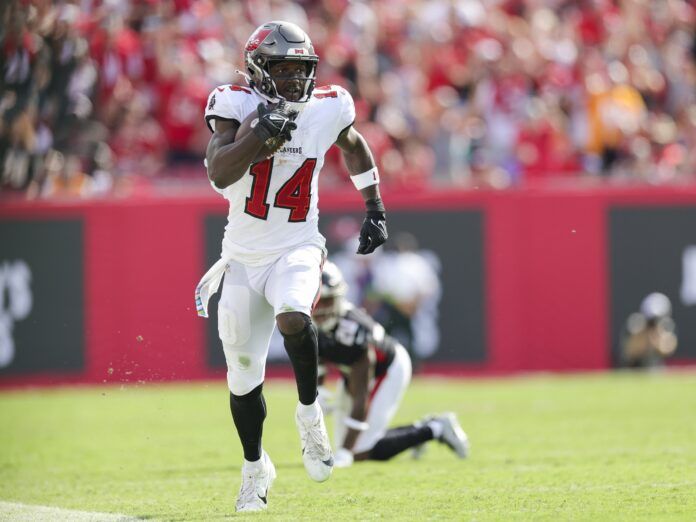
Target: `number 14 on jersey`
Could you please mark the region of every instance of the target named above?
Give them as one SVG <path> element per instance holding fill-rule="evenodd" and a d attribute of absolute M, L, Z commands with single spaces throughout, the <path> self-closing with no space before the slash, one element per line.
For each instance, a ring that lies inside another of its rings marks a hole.
<path fill-rule="evenodd" d="M 273 206 L 290 210 L 288 222 L 305 222 L 310 208 L 311 194 L 311 185 L 317 159 L 309 157 L 277 192 L 274 199 Z M 267 201 L 273 164 L 273 156 L 263 161 L 253 164 L 249 171 L 253 178 L 250 196 L 246 198 L 245 209 L 246 213 L 256 218 L 266 220 L 270 206 Z"/>

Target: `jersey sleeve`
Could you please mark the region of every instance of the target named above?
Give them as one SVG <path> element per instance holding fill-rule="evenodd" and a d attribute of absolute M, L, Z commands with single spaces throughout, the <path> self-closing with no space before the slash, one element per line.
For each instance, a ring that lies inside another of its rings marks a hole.
<path fill-rule="evenodd" d="M 328 98 L 337 105 L 337 115 L 334 126 L 334 142 L 342 132 L 353 124 L 355 120 L 355 107 L 353 99 L 350 93 L 343 87 L 336 85 L 329 85 L 331 86 L 322 87 L 316 90 L 314 96 L 318 98 Z"/>
<path fill-rule="evenodd" d="M 208 127 L 211 132 L 215 132 L 215 120 L 219 119 L 227 121 L 236 121 L 240 124 L 245 118 L 245 108 L 249 102 L 251 94 L 249 89 L 242 87 L 230 85 L 216 87 L 211 93 L 208 98 L 205 113 L 205 120 Z"/>
<path fill-rule="evenodd" d="M 345 89 L 341 87 L 337 87 L 338 97 L 341 102 L 341 111 L 338 124 L 337 138 L 340 133 L 354 123 L 356 115 L 354 102 L 350 93 Z"/>

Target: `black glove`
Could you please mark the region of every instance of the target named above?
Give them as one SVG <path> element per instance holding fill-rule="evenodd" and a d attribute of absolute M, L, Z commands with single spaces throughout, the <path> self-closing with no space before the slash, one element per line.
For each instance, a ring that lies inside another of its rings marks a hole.
<path fill-rule="evenodd" d="M 372 199 L 366 201 L 366 216 L 362 224 L 359 239 L 359 245 L 357 251 L 358 254 L 370 254 L 378 247 L 386 242 L 388 235 L 386 224 L 386 220 L 385 209 L 381 199 Z"/>
<path fill-rule="evenodd" d="M 293 120 L 298 116 L 298 111 L 288 110 L 284 102 L 282 102 L 270 110 L 264 103 L 259 104 L 257 108 L 258 117 L 259 117 L 257 125 L 253 128 L 253 132 L 265 143 L 273 139 L 280 139 L 288 142 L 291 138 L 291 131 L 295 130 L 297 127 Z"/>

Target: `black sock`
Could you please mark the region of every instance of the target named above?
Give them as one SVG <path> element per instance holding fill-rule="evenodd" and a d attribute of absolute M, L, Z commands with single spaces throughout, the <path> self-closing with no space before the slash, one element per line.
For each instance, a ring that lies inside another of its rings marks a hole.
<path fill-rule="evenodd" d="M 383 438 L 378 441 L 369 453 L 368 459 L 383 461 L 388 460 L 405 450 L 419 445 L 434 438 L 432 430 L 426 425 L 418 426 L 410 425 L 408 426 L 389 429 L 386 433 Z"/>
<path fill-rule="evenodd" d="M 266 406 L 262 391 L 263 383 L 247 394 L 242 396 L 238 396 L 230 393 L 230 408 L 232 415 L 243 449 L 245 459 L 251 462 L 259 460 L 261 456 L 262 446 L 261 442 L 263 427 L 263 423 L 266 416 Z"/>
<path fill-rule="evenodd" d="M 305 326 L 300 332 L 293 334 L 283 334 L 285 348 L 287 352 L 293 367 L 298 391 L 299 400 L 302 404 L 309 405 L 315 401 L 317 396 L 318 362 L 318 340 L 316 328 L 308 317 Z"/>

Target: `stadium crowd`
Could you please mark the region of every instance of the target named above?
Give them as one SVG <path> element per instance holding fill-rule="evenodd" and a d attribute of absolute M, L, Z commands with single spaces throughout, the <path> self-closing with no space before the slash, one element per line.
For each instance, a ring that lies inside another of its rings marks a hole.
<path fill-rule="evenodd" d="M 0 190 L 40 197 L 100 195 L 146 180 L 188 171 L 200 176 L 202 159 L 209 135 L 202 118 L 207 93 L 217 84 L 245 82 L 235 69 L 243 69 L 243 46 L 255 27 L 270 19 L 285 19 L 306 28 L 320 57 L 319 85 L 334 83 L 348 87 L 357 102 L 357 125 L 375 152 L 385 184 L 415 188 L 438 185 L 489 186 L 501 188 L 544 178 L 572 177 L 665 183 L 692 182 L 696 174 L 696 6 L 692 0 L 414 0 L 408 1 L 288 0 L 83 0 L 79 1 L 9 0 L 0 7 L 1 80 L 0 99 Z M 327 156 L 322 183 L 339 187 L 348 183 L 337 151 Z"/>

